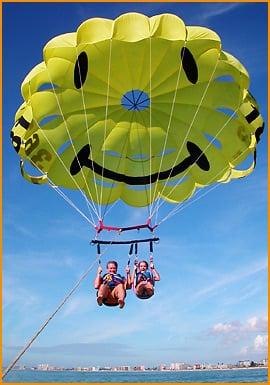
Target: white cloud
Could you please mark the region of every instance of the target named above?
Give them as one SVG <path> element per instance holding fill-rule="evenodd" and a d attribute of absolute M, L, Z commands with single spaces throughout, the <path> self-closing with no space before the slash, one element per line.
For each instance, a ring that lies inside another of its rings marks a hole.
<path fill-rule="evenodd" d="M 259 355 L 267 352 L 268 337 L 267 334 L 267 326 L 268 324 L 266 316 L 254 316 L 249 318 L 242 322 L 238 321 L 226 322 L 222 323 L 222 322 L 215 324 L 212 328 L 209 334 L 216 337 L 221 338 L 220 343 L 221 341 L 223 347 L 227 346 L 234 346 L 234 351 L 239 350 L 239 354 L 244 357 L 249 358 L 250 356 Z M 240 348 L 241 344 L 243 346 Z"/>
<path fill-rule="evenodd" d="M 263 332 L 267 331 L 267 317 L 258 317 L 254 316 L 247 320 L 246 325 L 246 330 L 249 331 L 263 331 Z"/>
<path fill-rule="evenodd" d="M 258 334 L 250 344 L 245 346 L 241 348 L 240 353 L 241 354 L 247 357 L 251 355 L 252 354 L 267 354 L 268 346 L 268 336 L 265 334 Z"/>
<path fill-rule="evenodd" d="M 221 323 L 221 322 L 214 325 L 211 330 L 210 334 L 219 335 L 245 334 L 255 332 L 261 332 L 263 333 L 267 331 L 267 318 L 266 316 L 260 317 L 254 316 L 243 322 L 237 321 Z"/>
<path fill-rule="evenodd" d="M 204 21 L 206 21 L 217 16 L 220 16 L 229 12 L 241 6 L 241 4 L 237 3 L 213 3 L 209 4 L 203 4 L 203 5 L 199 13 L 200 13 L 200 19 Z"/>
<path fill-rule="evenodd" d="M 257 335 L 255 339 L 254 340 L 254 347 L 255 351 L 261 352 L 262 351 L 267 351 L 268 343 L 268 336 L 266 335 Z"/>
<path fill-rule="evenodd" d="M 218 323 L 213 326 L 212 332 L 215 334 L 225 334 L 234 332 L 238 330 L 239 328 L 239 324 L 237 323 Z"/>

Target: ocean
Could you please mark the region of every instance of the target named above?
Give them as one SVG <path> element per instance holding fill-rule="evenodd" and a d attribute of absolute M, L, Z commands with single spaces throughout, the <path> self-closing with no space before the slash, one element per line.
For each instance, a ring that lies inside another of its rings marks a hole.
<path fill-rule="evenodd" d="M 176 382 L 174 383 L 185 382 L 200 382 L 204 383 L 211 382 L 218 382 L 257 383 L 255 382 L 267 383 L 268 375 L 267 369 L 261 368 L 260 369 L 214 370 L 192 371 L 170 372 L 147 372 L 82 372 L 64 371 L 60 372 L 40 371 L 33 371 L 29 370 L 21 371 L 11 371 L 2 382 L 31 383 L 92 383 L 90 382 L 105 383 L 117 382 L 122 383 L 129 383 L 133 382 L 150 383 L 156 382 L 161 383 Z"/>

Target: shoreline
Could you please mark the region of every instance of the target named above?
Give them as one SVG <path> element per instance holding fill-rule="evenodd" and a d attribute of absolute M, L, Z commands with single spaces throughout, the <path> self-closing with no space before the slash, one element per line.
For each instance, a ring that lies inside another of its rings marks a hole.
<path fill-rule="evenodd" d="M 151 370 L 153 369 L 147 370 L 83 370 L 69 369 L 65 369 L 45 370 L 33 369 L 29 368 L 23 369 L 12 369 L 12 371 L 17 371 L 25 372 L 23 371 L 42 372 L 67 372 L 90 373 L 96 373 L 94 374 L 101 373 L 162 373 L 162 372 L 166 373 L 189 372 L 201 372 L 226 371 L 245 370 L 268 369 L 268 367 L 261 366 L 259 367 L 244 367 L 222 368 L 216 368 L 210 369 L 212 368 L 198 369 L 186 369 L 172 370 L 168 369 L 160 370 Z"/>

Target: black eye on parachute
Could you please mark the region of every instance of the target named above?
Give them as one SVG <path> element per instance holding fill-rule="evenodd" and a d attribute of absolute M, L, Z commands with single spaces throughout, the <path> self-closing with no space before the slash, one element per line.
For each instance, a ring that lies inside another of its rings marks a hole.
<path fill-rule="evenodd" d="M 75 64 L 74 73 L 74 83 L 76 88 L 79 89 L 83 86 L 87 77 L 88 69 L 88 58 L 86 52 L 84 52 L 84 51 L 80 53 Z"/>
<path fill-rule="evenodd" d="M 188 79 L 192 84 L 196 84 L 198 81 L 198 68 L 195 60 L 191 52 L 188 48 L 184 47 L 181 50 L 181 58 L 183 69 Z"/>

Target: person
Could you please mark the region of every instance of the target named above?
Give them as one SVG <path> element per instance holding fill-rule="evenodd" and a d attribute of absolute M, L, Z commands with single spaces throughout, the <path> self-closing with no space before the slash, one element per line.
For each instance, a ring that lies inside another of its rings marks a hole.
<path fill-rule="evenodd" d="M 123 308 L 125 304 L 126 290 L 131 288 L 131 284 L 130 269 L 128 265 L 126 268 L 126 278 L 117 273 L 118 265 L 116 261 L 112 260 L 107 262 L 107 272 L 101 277 L 102 268 L 100 264 L 97 271 L 97 275 L 94 282 L 94 286 L 97 290 L 97 302 L 100 307 L 103 304 L 109 306 L 115 306 L 119 305 L 119 308 Z"/>
<path fill-rule="evenodd" d="M 153 296 L 154 292 L 154 287 L 155 281 L 160 281 L 160 276 L 154 266 L 152 258 L 150 261 L 150 270 L 149 270 L 147 261 L 143 260 L 138 263 L 135 263 L 133 272 L 131 280 L 131 284 L 133 284 L 135 292 L 138 298 L 143 299 L 147 299 Z"/>

